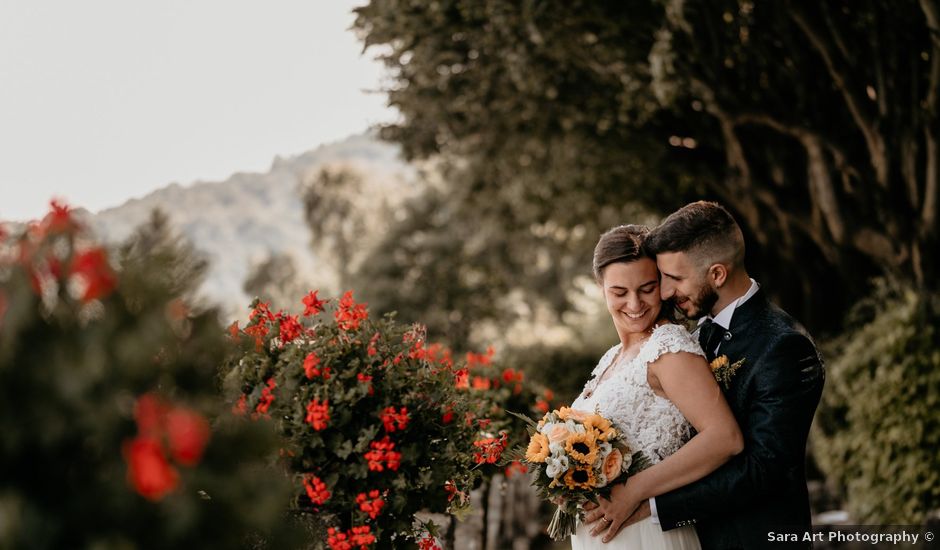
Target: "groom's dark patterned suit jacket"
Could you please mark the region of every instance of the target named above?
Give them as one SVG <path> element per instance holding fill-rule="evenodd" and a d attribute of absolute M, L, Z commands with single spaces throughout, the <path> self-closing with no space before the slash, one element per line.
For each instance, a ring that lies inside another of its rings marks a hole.
<path fill-rule="evenodd" d="M 722 331 L 717 356 L 726 355 L 732 364 L 744 360 L 733 376 L 727 388 L 722 388 L 744 436 L 744 451 L 704 479 L 655 498 L 657 513 L 664 530 L 694 523 L 704 550 L 811 547 L 807 542 L 789 544 L 768 541 L 768 533 L 797 533 L 800 537 L 812 527 L 805 476 L 805 451 L 808 433 L 824 384 L 824 366 L 811 338 L 801 326 L 785 312 L 768 301 L 763 291 L 759 291 L 735 310 L 728 331 Z M 705 349 L 709 362 L 716 357 L 713 349 Z"/>

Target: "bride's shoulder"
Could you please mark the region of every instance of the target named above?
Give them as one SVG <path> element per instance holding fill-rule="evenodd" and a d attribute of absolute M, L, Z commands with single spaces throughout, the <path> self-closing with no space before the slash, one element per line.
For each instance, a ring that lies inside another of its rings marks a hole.
<path fill-rule="evenodd" d="M 654 327 L 652 334 L 655 337 L 683 337 L 692 339 L 692 336 L 686 326 L 682 324 L 671 322 L 665 322 Z"/>
<path fill-rule="evenodd" d="M 684 325 L 675 323 L 668 322 L 655 327 L 651 336 L 651 340 L 654 344 L 651 348 L 652 360 L 664 353 L 672 353 L 684 351 L 700 355 L 702 355 L 701 349 L 695 338 L 693 338 L 688 330 Z"/>

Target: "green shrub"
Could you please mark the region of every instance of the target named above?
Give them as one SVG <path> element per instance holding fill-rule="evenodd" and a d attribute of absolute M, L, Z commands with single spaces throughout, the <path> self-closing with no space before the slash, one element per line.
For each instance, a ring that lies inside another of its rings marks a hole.
<path fill-rule="evenodd" d="M 940 506 L 940 381 L 940 320 L 936 298 L 920 295 L 911 289 L 880 281 L 872 297 L 855 308 L 847 324 L 856 327 L 833 343 L 828 354 L 828 379 L 814 431 L 813 443 L 816 460 L 828 477 L 844 494 L 848 510 L 857 521 L 888 524 L 918 524 L 924 522 L 926 513 Z"/>

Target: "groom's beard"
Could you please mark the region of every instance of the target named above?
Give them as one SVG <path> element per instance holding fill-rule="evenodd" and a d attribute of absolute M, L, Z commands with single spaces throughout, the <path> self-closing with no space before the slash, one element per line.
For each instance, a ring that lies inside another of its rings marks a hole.
<path fill-rule="evenodd" d="M 693 320 L 697 320 L 710 314 L 711 310 L 717 302 L 719 298 L 718 294 L 715 289 L 708 285 L 704 285 L 700 290 L 696 297 L 689 300 L 693 307 L 692 311 L 685 312 L 686 317 Z"/>

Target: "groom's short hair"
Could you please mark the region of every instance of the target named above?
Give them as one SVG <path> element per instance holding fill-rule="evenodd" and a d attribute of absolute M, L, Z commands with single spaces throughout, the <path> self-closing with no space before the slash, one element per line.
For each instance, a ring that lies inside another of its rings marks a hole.
<path fill-rule="evenodd" d="M 657 227 L 650 232 L 645 244 L 653 254 L 676 252 L 685 252 L 699 267 L 706 267 L 715 263 L 721 263 L 734 267 L 743 267 L 745 249 L 742 231 L 732 216 L 726 209 L 716 202 L 698 201 L 685 206 L 670 215 Z"/>

